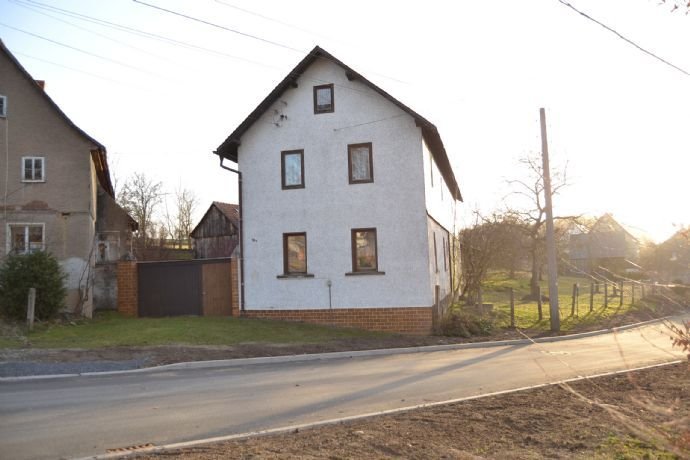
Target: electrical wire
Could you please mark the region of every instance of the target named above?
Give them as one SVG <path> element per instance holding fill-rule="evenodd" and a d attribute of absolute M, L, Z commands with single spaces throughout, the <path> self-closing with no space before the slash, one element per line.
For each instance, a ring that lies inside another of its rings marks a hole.
<path fill-rule="evenodd" d="M 109 36 L 78 25 L 66 20 L 59 18 L 48 13 L 41 11 L 36 7 L 32 5 L 23 3 L 23 2 L 16 0 L 7 0 L 14 4 L 20 6 L 43 16 L 48 17 L 54 20 L 68 25 L 77 29 L 81 30 L 118 44 L 125 47 L 132 49 L 152 57 L 172 63 L 174 63 L 174 61 L 143 49 L 116 39 Z"/>
<path fill-rule="evenodd" d="M 557 1 L 589 20 L 597 24 L 617 36 L 621 39 L 633 46 L 642 52 L 652 57 L 690 77 L 690 73 L 689 72 L 648 50 L 637 44 L 637 43 L 618 32 L 611 27 L 594 18 L 586 13 L 578 9 L 568 2 L 564 0 L 557 0 Z"/>
<path fill-rule="evenodd" d="M 88 51 L 46 37 L 0 22 L 0 26 L 8 28 L 28 35 L 78 52 L 109 62 L 144 73 L 160 78 L 168 80 L 167 78 L 163 76 L 123 62 L 119 61 Z"/>
<path fill-rule="evenodd" d="M 249 59 L 193 44 L 150 32 L 97 18 L 72 11 L 56 7 L 33 0 L 12 0 L 16 3 L 21 4 L 28 4 L 44 10 L 50 11 L 80 20 L 134 35 L 163 42 L 167 44 L 189 49 L 193 49 L 217 56 L 229 58 L 253 64 L 259 66 L 278 69 L 278 67 Z"/>
<path fill-rule="evenodd" d="M 151 90 L 151 88 L 146 88 L 141 86 L 137 86 L 107 77 L 72 67 L 61 64 L 48 60 L 27 54 L 22 52 L 12 51 L 14 55 L 24 56 L 24 57 L 46 63 L 55 66 L 59 67 L 100 79 L 125 86 L 139 89 L 147 91 Z"/>
<path fill-rule="evenodd" d="M 260 13 L 243 8 L 225 1 L 219 0 L 213 0 L 217 3 L 226 7 L 231 8 L 256 17 L 290 28 L 308 35 L 310 35 L 329 40 L 334 40 L 333 38 L 326 36 L 321 35 L 317 33 L 283 21 L 264 15 Z"/>
<path fill-rule="evenodd" d="M 286 49 L 300 53 L 304 51 L 280 43 L 257 36 L 224 26 L 212 22 L 197 18 L 178 12 L 138 0 L 132 0 L 136 3 L 158 10 L 187 19 L 192 21 L 201 23 L 249 38 Z"/>

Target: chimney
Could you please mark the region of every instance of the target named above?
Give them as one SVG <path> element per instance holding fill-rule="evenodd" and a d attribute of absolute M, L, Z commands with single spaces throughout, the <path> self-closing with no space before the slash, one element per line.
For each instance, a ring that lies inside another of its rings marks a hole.
<path fill-rule="evenodd" d="M 45 80 L 35 80 L 35 83 L 43 90 L 45 90 Z"/>

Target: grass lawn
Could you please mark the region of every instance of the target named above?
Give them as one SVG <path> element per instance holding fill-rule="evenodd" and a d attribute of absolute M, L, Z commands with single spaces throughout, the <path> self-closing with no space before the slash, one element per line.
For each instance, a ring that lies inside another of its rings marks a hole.
<path fill-rule="evenodd" d="M 608 303 L 606 307 L 603 285 L 598 293 L 594 295 L 593 308 L 590 312 L 590 282 L 589 278 L 559 276 L 559 307 L 562 331 L 569 331 L 577 327 L 598 323 L 603 323 L 607 320 L 617 316 L 640 310 L 654 311 L 655 305 L 640 299 L 641 291 L 639 285 L 635 289 L 635 303 L 632 302 L 632 289 L 629 283 L 625 285 L 622 306 L 619 295 L 613 297 L 613 288 L 609 286 Z M 543 319 L 539 322 L 537 301 L 526 301 L 520 300 L 529 294 L 529 273 L 519 271 L 512 280 L 506 272 L 492 272 L 483 285 L 483 303 L 493 303 L 494 311 L 498 312 L 498 327 L 508 327 L 510 323 L 509 288 L 513 287 L 515 295 L 515 327 L 542 330 L 550 329 L 549 301 L 543 300 Z M 572 314 L 572 292 L 574 283 L 579 283 L 580 288 L 576 303 L 575 314 Z M 540 283 L 543 295 L 548 296 L 548 279 Z"/>
<path fill-rule="evenodd" d="M 322 326 L 301 323 L 227 317 L 180 317 L 158 318 L 132 318 L 124 317 L 114 312 L 100 312 L 92 320 L 78 320 L 71 323 L 62 323 L 50 322 L 37 324 L 28 337 L 28 341 L 32 347 L 45 348 L 92 348 L 122 346 L 143 346 L 176 344 L 195 345 L 233 345 L 241 343 L 305 344 L 324 343 L 332 340 L 365 337 L 380 337 L 386 334 L 353 329 Z M 26 344 L 27 337 L 16 329 L 5 326 L 0 337 L 0 348 L 19 347 Z"/>

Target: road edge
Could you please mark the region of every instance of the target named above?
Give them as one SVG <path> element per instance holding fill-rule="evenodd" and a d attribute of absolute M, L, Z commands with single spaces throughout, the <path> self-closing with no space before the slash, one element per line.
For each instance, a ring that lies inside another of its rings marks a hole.
<path fill-rule="evenodd" d="M 530 339 L 517 339 L 494 341 L 398 348 L 392 348 L 292 355 L 245 358 L 184 362 L 125 370 L 96 372 L 0 377 L 0 383 L 82 377 L 101 377 L 162 371 L 168 371 L 192 369 L 204 369 L 237 367 L 266 364 L 278 364 L 353 358 L 435 352 L 456 350 L 510 346 L 528 345 L 534 343 L 550 343 L 577 339 L 620 332 L 683 317 L 688 315 L 674 315 L 612 328 L 559 336 L 553 336 Z"/>
<path fill-rule="evenodd" d="M 100 460 L 129 458 L 135 455 L 166 452 L 203 445 L 246 439 L 250 438 L 291 433 L 333 425 L 362 420 L 375 417 L 401 413 L 410 411 L 496 396 L 541 388 L 584 380 L 616 375 L 678 364 L 686 361 L 682 359 L 663 363 L 659 363 L 645 366 L 578 377 L 506 390 L 436 402 L 428 403 L 381 411 L 302 424 L 292 425 L 276 428 L 194 440 L 149 447 L 135 449 L 130 452 L 115 452 L 77 458 L 72 460 Z"/>

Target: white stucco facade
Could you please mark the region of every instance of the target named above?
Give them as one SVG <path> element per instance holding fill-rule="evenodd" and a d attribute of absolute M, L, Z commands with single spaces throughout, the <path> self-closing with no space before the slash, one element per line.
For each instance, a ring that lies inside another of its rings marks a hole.
<path fill-rule="evenodd" d="M 410 114 L 357 80 L 349 80 L 343 67 L 326 59 L 317 59 L 296 79 L 297 87 L 287 89 L 243 134 L 237 151 L 238 167 L 242 174 L 242 198 L 244 278 L 244 310 L 275 310 L 402 307 L 430 307 L 434 304 L 436 283 L 449 293 L 450 278 L 444 270 L 443 247 L 447 247 L 448 233 L 428 216 L 444 223 L 450 218 L 442 213 L 453 199 L 449 190 L 439 206 L 430 194 L 441 191 L 426 183 L 427 158 L 421 129 Z M 353 274 L 351 230 L 359 228 L 376 228 L 378 274 Z M 306 232 L 307 276 L 284 277 L 283 233 Z M 350 184 L 348 169 L 348 144 L 371 143 L 374 182 Z M 303 150 L 304 188 L 282 189 L 281 151 Z M 329 113 L 314 114 L 313 87 L 325 84 L 334 84 L 334 111 Z M 429 238 L 437 234 L 437 252 L 441 273 L 431 272 L 433 252 Z"/>

